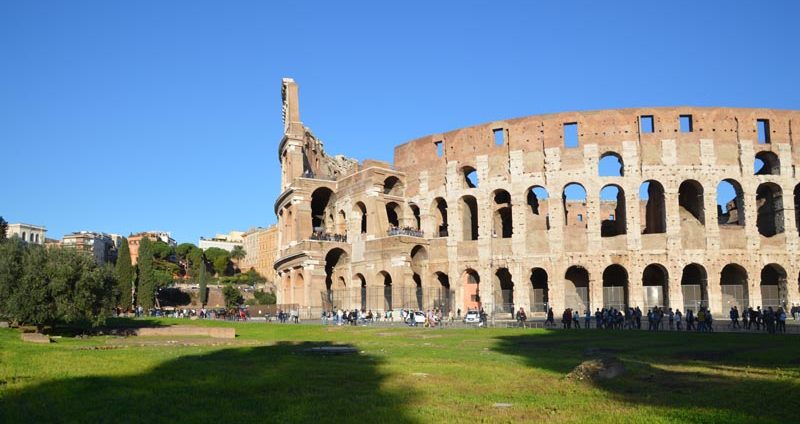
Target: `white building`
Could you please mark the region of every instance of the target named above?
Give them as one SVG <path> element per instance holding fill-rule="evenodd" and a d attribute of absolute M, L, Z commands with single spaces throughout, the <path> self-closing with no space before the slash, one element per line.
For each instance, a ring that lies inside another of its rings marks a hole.
<path fill-rule="evenodd" d="M 47 231 L 45 227 L 21 223 L 8 224 L 7 237 L 9 238 L 16 236 L 23 241 L 30 243 L 43 245 L 45 241 L 45 236 Z"/>
<path fill-rule="evenodd" d="M 207 239 L 203 237 L 200 238 L 198 245 L 204 251 L 212 247 L 219 248 L 231 252 L 235 246 L 242 246 L 244 241 L 243 236 L 245 232 L 237 231 L 232 231 L 227 234 L 218 234 L 214 237 L 210 239 Z"/>

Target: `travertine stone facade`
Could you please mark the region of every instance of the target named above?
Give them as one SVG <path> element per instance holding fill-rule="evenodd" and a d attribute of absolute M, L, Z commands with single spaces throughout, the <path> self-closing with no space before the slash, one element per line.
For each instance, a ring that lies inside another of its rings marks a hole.
<path fill-rule="evenodd" d="M 480 306 L 500 315 L 521 307 L 538 312 L 551 305 L 558 314 L 564 307 L 595 310 L 604 306 L 667 306 L 684 311 L 706 305 L 718 315 L 733 306 L 774 306 L 799 303 L 798 222 L 796 207 L 800 194 L 795 164 L 800 162 L 800 140 L 792 133 L 800 127 L 800 112 L 757 109 L 677 107 L 574 112 L 510 119 L 423 137 L 395 147 L 394 164 L 327 156 L 321 143 L 300 121 L 297 84 L 285 78 L 283 88 L 285 133 L 278 150 L 282 168 L 282 192 L 274 204 L 278 220 L 278 256 L 275 263 L 279 303 L 297 303 L 311 314 L 330 306 L 361 307 L 379 311 L 397 307 L 465 309 Z M 717 207 L 717 190 L 723 180 L 733 187 L 725 209 Z M 617 175 L 601 176 L 600 160 L 617 159 L 621 170 Z M 570 184 L 579 184 L 586 198 L 571 198 Z M 577 144 L 572 148 L 566 138 L 577 125 Z M 608 186 L 613 186 L 613 195 L 599 194 Z"/>

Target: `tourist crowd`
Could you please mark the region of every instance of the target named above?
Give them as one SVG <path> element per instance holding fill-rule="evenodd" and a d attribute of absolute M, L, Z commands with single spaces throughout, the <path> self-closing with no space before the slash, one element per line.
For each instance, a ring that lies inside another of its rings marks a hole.
<path fill-rule="evenodd" d="M 561 317 L 562 329 L 580 329 L 583 320 L 583 328 L 591 328 L 594 320 L 594 328 L 607 329 L 642 329 L 642 322 L 645 321 L 649 331 L 658 331 L 665 330 L 709 332 L 714 332 L 714 318 L 710 310 L 705 307 L 701 307 L 696 314 L 690 308 L 685 315 L 678 309 L 673 312 L 673 308 L 656 307 L 649 309 L 645 315 L 639 307 L 631 308 L 626 308 L 622 311 L 612 308 L 597 308 L 594 314 L 585 309 L 582 314 L 570 308 L 564 310 Z M 739 309 L 735 306 L 729 310 L 729 329 L 762 330 L 771 334 L 786 332 L 786 323 L 787 315 L 783 308 L 774 309 L 770 307 L 762 311 L 761 307 L 753 308 L 749 307 L 740 315 Z M 555 327 L 553 309 L 549 308 L 544 326 Z M 792 314 L 796 320 L 800 312 L 800 308 L 793 306 L 794 310 Z M 516 321 L 525 322 L 519 318 L 518 312 Z"/>
<path fill-rule="evenodd" d="M 401 227 L 391 226 L 387 231 L 388 236 L 401 235 L 407 235 L 417 237 L 424 237 L 424 232 L 411 227 Z"/>

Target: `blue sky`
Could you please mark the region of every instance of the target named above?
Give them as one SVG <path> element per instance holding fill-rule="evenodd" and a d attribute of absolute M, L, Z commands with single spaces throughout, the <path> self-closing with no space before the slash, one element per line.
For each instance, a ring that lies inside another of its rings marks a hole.
<path fill-rule="evenodd" d="M 798 2 L 717 1 L 713 2 L 364 2 L 90 1 L 8 1 L 0 2 L 0 212 L 9 221 L 46 225 L 51 238 L 82 229 L 122 233 L 153 229 L 170 230 L 178 240 L 196 242 L 199 236 L 274 223 L 273 202 L 280 188 L 276 147 L 281 136 L 280 79 L 289 75 L 299 82 L 302 119 L 324 142 L 329 153 L 392 160 L 393 146 L 420 136 L 498 119 L 560 111 L 627 107 L 684 105 L 800 108 L 797 79 L 800 59 L 797 26 Z"/>

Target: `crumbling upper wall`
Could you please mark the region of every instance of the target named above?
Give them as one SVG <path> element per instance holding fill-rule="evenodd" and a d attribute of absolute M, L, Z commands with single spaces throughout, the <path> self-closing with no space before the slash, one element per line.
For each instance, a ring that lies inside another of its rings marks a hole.
<path fill-rule="evenodd" d="M 487 155 L 491 175 L 509 172 L 506 166 L 511 152 L 522 151 L 525 172 L 543 172 L 548 151 L 560 156 L 561 170 L 578 169 L 584 166 L 584 145 L 597 144 L 599 154 L 609 151 L 622 153 L 624 141 L 634 142 L 638 147 L 640 164 L 629 164 L 634 166 L 651 165 L 663 165 L 663 140 L 672 140 L 666 148 L 675 147 L 677 165 L 700 165 L 702 139 L 712 139 L 718 165 L 736 164 L 739 157 L 739 140 L 749 140 L 757 144 L 757 119 L 768 119 L 770 143 L 759 145 L 758 150 L 771 150 L 775 144 L 791 144 L 793 155 L 798 154 L 791 131 L 793 124 L 800 127 L 800 112 L 764 109 L 676 107 L 672 108 L 645 108 L 563 113 L 533 116 L 489 123 L 426 136 L 395 147 L 395 168 L 410 175 L 423 170 L 428 171 L 430 177 L 444 173 L 445 163 L 455 161 L 465 164 L 474 164 L 477 157 Z M 579 143 L 578 148 L 565 148 L 563 128 L 565 123 L 578 123 Z M 680 131 L 679 116 L 691 116 L 692 132 Z M 653 118 L 653 132 L 644 132 L 640 124 L 642 116 Z M 497 146 L 494 133 L 498 128 L 505 132 L 505 142 Z M 437 143 L 441 143 L 441 156 L 437 152 Z"/>

